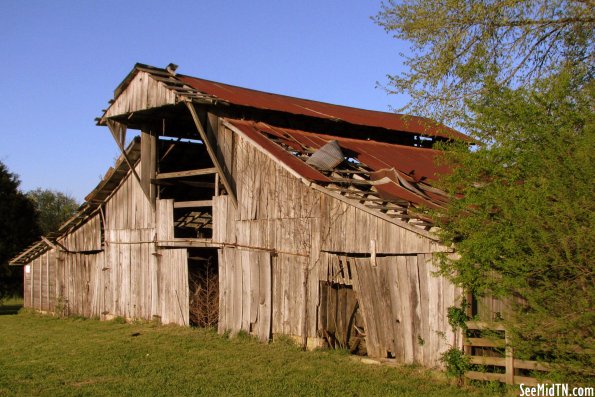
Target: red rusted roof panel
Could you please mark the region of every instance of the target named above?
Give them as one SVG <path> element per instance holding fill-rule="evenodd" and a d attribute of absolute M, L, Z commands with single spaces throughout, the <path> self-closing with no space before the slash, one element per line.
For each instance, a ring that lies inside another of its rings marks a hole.
<path fill-rule="evenodd" d="M 265 137 L 262 132 L 269 132 L 273 131 L 267 125 L 260 123 L 256 124 L 251 122 L 236 120 L 227 120 L 257 144 L 263 148 L 280 161 L 289 167 L 303 177 L 310 180 L 321 182 L 330 182 L 331 180 L 317 170 L 311 167 L 304 162 L 289 153 L 278 145 Z M 269 131 L 262 131 L 264 129 Z"/>
<path fill-rule="evenodd" d="M 271 126 L 267 124 L 248 121 L 227 120 L 237 127 L 251 139 L 303 177 L 316 182 L 330 182 L 331 180 L 320 172 L 286 150 L 270 139 L 276 139 L 296 151 L 302 153 L 314 151 L 333 140 L 337 141 L 346 156 L 356 159 L 373 170 L 369 177 L 373 180 L 378 180 L 384 177 L 389 177 L 390 182 L 374 185 L 382 197 L 402 200 L 412 203 L 417 206 L 423 205 L 432 209 L 444 205 L 447 197 L 424 189 L 424 185 L 436 178 L 437 175 L 447 173 L 449 168 L 438 164 L 438 159 L 442 152 L 433 149 L 412 147 L 365 140 L 359 140 Z"/>
<path fill-rule="evenodd" d="M 340 120 L 351 124 L 384 128 L 396 131 L 470 141 L 469 137 L 452 129 L 425 118 L 378 111 L 367 110 L 292 97 L 244 88 L 211 81 L 183 75 L 176 75 L 178 79 L 186 84 L 203 93 L 220 99 L 233 104 L 266 110 L 278 111 L 293 114 L 333 120 Z"/>
<path fill-rule="evenodd" d="M 268 126 L 262 123 L 258 123 L 262 130 L 269 132 L 274 131 L 273 134 L 292 143 L 292 147 L 296 147 L 297 143 L 315 150 L 332 140 L 336 140 L 344 151 L 346 155 L 357 159 L 376 171 L 385 168 L 394 168 L 400 171 L 415 181 L 435 179 L 436 175 L 448 173 L 448 167 L 439 164 L 438 160 L 441 152 L 433 149 L 413 147 L 366 140 L 359 140 L 329 135 L 318 134 L 302 131 Z"/>

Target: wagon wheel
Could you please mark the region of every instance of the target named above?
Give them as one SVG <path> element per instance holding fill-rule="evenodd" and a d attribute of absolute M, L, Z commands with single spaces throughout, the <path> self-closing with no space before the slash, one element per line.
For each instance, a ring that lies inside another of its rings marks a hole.
<path fill-rule="evenodd" d="M 362 316 L 359 309 L 359 302 L 356 301 L 353 311 L 350 317 L 348 329 L 347 340 L 347 345 L 351 354 L 363 355 L 367 355 L 366 344 L 366 335 Z"/>

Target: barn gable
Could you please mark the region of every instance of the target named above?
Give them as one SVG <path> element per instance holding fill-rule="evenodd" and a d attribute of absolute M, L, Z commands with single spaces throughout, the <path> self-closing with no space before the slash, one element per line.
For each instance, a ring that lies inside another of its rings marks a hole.
<path fill-rule="evenodd" d="M 435 237 L 425 209 L 443 206 L 447 195 L 431 185 L 437 173 L 448 172 L 435 161 L 441 153 L 431 148 L 434 142 L 452 139 L 467 139 L 464 135 L 425 119 L 357 109 L 260 92 L 176 74 L 172 65 L 165 70 L 138 64 L 120 85 L 97 124 L 108 127 L 123 154 L 76 215 L 55 234 L 47 236 L 12 260 L 16 264 L 25 264 L 25 305 L 41 310 L 56 311 L 67 305 L 70 312 L 87 316 L 159 319 L 164 323 L 201 324 L 215 316 L 220 332 L 250 332 L 265 341 L 278 334 L 292 335 L 306 345 L 348 346 L 374 357 L 386 357 L 433 366 L 447 346 L 460 343 L 448 324 L 445 309 L 458 303 L 461 292 L 441 277 L 433 277 L 432 253 L 446 250 Z M 215 272 L 218 292 L 211 303 L 203 293 Z M 129 130 L 140 130 L 140 136 L 124 147 Z"/>

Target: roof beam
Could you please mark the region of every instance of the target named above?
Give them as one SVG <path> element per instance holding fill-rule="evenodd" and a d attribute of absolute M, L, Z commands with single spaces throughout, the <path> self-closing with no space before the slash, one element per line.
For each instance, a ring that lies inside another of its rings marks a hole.
<path fill-rule="evenodd" d="M 236 208 L 238 205 L 235 192 L 232 188 L 230 177 L 225 171 L 217 156 L 215 149 L 216 141 L 216 134 L 219 124 L 218 117 L 212 114 L 208 113 L 207 127 L 210 134 L 207 134 L 201 123 L 194 105 L 191 101 L 186 101 L 185 103 L 189 110 L 199 134 L 205 145 L 208 153 L 216 168 L 220 176 L 221 180 L 233 202 Z"/>
<path fill-rule="evenodd" d="M 188 177 L 193 176 L 213 174 L 217 172 L 217 168 L 213 167 L 213 168 L 200 169 L 172 172 L 163 173 L 159 173 L 156 175 L 156 179 L 168 179 Z"/>
<path fill-rule="evenodd" d="M 212 200 L 195 200 L 197 201 L 192 201 L 174 202 L 173 208 L 193 208 L 208 207 L 212 207 Z"/>

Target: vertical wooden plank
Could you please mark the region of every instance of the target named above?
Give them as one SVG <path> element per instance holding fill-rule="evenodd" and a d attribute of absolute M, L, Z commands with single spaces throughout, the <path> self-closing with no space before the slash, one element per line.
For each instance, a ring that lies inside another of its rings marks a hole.
<path fill-rule="evenodd" d="M 430 340 L 434 336 L 430 333 L 429 320 L 429 307 L 428 307 L 430 298 L 428 293 L 429 277 L 432 277 L 429 273 L 424 254 L 419 254 L 411 258 L 416 262 L 416 269 L 418 274 L 420 301 L 419 305 L 420 311 L 420 336 L 424 344 L 419 346 L 421 355 L 420 362 L 425 366 L 433 366 L 430 349 Z"/>
<path fill-rule="evenodd" d="M 250 331 L 251 309 L 251 278 L 250 263 L 252 258 L 250 251 L 242 250 L 238 250 L 241 258 L 241 273 L 242 281 L 241 296 L 242 314 L 241 329 L 248 332 Z"/>
<path fill-rule="evenodd" d="M 509 334 L 505 330 L 505 372 L 505 379 L 507 384 L 512 385 L 514 384 L 514 362 L 513 349 L 510 343 Z"/>
<path fill-rule="evenodd" d="M 414 308 L 412 309 L 410 280 L 408 276 L 407 258 L 404 256 L 396 256 L 399 290 L 399 294 L 401 305 L 401 311 L 402 315 L 401 320 L 403 340 L 403 349 L 404 361 L 407 363 L 414 363 L 414 349 L 412 336 L 414 332 L 413 327 L 413 316 L 412 312 Z"/>
<path fill-rule="evenodd" d="M 233 282 L 232 295 L 233 293 L 234 319 L 233 317 L 234 324 L 232 330 L 235 333 L 239 332 L 242 328 L 243 314 L 243 305 L 242 301 L 243 291 L 242 257 L 240 250 L 234 248 Z"/>
<path fill-rule="evenodd" d="M 283 303 L 282 294 L 282 283 L 280 277 L 280 263 L 279 256 L 277 255 L 271 258 L 272 282 L 272 332 L 273 334 L 282 333 L 282 301 Z M 272 226 L 270 229 L 271 230 L 275 229 Z"/>
<path fill-rule="evenodd" d="M 250 282 L 249 297 L 250 304 L 249 315 L 249 331 L 251 331 L 253 326 L 257 325 L 259 305 L 260 303 L 260 268 L 265 266 L 261 262 L 262 260 L 259 252 L 249 252 L 250 260 L 248 264 L 249 270 L 249 277 Z"/>
<path fill-rule="evenodd" d="M 267 252 L 261 252 L 259 255 L 259 291 L 258 300 L 259 304 L 258 311 L 258 336 L 261 341 L 268 341 L 271 334 L 271 317 L 272 311 L 271 302 L 272 298 L 271 279 L 271 255 Z"/>
<path fill-rule="evenodd" d="M 226 263 L 224 255 L 224 249 L 217 249 L 218 261 L 218 271 L 219 293 L 219 301 L 218 324 L 218 333 L 220 334 L 224 333 L 227 328 L 227 313 L 229 309 L 226 301 L 228 288 L 227 283 L 227 274 Z M 219 203 L 222 201 L 218 200 L 216 201 Z"/>
<path fill-rule="evenodd" d="M 393 353 L 397 362 L 404 362 L 405 358 L 403 342 L 403 307 L 400 295 L 399 274 L 398 268 L 399 264 L 397 259 L 393 257 L 394 258 L 387 258 L 388 283 L 390 296 L 392 320 L 392 335 L 394 339 L 394 349 Z"/>
<path fill-rule="evenodd" d="M 375 314 L 373 302 L 373 296 L 371 296 L 372 289 L 369 288 L 368 271 L 371 269 L 363 263 L 364 262 L 356 258 L 355 262 L 353 276 L 353 288 L 360 306 L 360 311 L 363 317 L 366 334 L 366 346 L 369 356 L 374 357 L 380 357 L 381 355 L 380 343 L 378 338 L 377 327 L 375 323 Z"/>
<path fill-rule="evenodd" d="M 156 151 L 156 136 L 149 132 L 143 131 L 141 133 L 141 168 L 140 172 L 141 186 L 144 193 L 152 208 L 155 208 L 156 190 L 155 185 L 151 184 L 151 179 L 155 179 L 156 171 L 157 154 Z"/>

